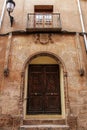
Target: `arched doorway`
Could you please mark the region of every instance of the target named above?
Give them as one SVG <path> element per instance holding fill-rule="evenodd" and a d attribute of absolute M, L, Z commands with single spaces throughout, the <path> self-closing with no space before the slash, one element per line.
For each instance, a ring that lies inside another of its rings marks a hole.
<path fill-rule="evenodd" d="M 63 82 L 63 78 L 62 71 L 63 73 L 60 61 L 54 56 L 46 53 L 42 53 L 37 55 L 36 55 L 32 57 L 28 63 L 26 68 L 25 91 L 25 99 L 27 99 L 25 104 L 26 108 L 25 111 L 25 115 L 64 115 L 65 111 L 64 98 L 64 92 L 63 83 L 61 83 L 61 81 Z"/>

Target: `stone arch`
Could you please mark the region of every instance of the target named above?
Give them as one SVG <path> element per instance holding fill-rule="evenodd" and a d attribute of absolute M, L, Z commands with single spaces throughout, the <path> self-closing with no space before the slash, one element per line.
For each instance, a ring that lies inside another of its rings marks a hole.
<path fill-rule="evenodd" d="M 54 61 L 58 62 L 56 63 L 60 65 L 63 70 L 63 75 L 62 75 L 64 79 L 63 78 L 64 86 L 64 95 L 65 105 L 65 109 L 67 109 L 68 108 L 69 110 L 68 106 L 66 106 L 66 105 L 68 101 L 68 92 L 67 77 L 67 73 L 65 65 L 63 61 L 60 57 L 53 53 L 49 52 L 48 52 L 42 51 L 44 52 L 39 52 L 32 55 L 30 55 L 29 59 L 28 57 L 24 64 L 22 74 L 22 81 L 21 85 L 22 83 L 21 88 L 21 94 L 22 104 L 22 108 L 23 108 L 21 113 L 24 115 L 24 109 L 23 105 L 25 100 L 27 99 L 25 97 L 24 99 L 25 91 L 24 93 L 25 89 L 25 73 L 26 67 L 30 64 L 33 59 L 38 57 L 41 56 L 47 56 L 52 58 L 56 60 Z"/>
<path fill-rule="evenodd" d="M 31 60 L 39 56 L 48 56 L 54 58 L 57 62 L 59 64 L 63 67 L 64 73 L 67 73 L 66 67 L 62 59 L 63 58 L 61 58 L 57 55 L 51 52 L 43 51 L 39 52 L 33 54 L 28 57 L 24 63 L 23 67 L 22 72 L 24 72 L 27 65 L 28 64 L 32 61 Z"/>

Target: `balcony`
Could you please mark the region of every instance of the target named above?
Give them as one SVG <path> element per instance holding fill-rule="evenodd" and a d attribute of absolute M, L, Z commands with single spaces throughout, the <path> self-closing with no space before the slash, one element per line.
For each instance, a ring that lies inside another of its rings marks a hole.
<path fill-rule="evenodd" d="M 61 29 L 61 24 L 60 13 L 31 13 L 27 14 L 27 24 L 26 31 L 32 33 L 40 32 L 43 33 L 41 32 L 46 33 L 53 32 L 57 32 L 61 31 L 62 27 Z"/>

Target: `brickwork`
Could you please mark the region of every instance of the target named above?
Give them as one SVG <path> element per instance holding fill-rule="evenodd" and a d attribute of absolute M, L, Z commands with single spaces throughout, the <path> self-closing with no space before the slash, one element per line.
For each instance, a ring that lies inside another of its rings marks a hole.
<path fill-rule="evenodd" d="M 32 1 L 26 0 L 27 1 L 21 0 L 15 0 L 16 4 L 15 10 L 12 14 L 15 20 L 13 26 L 14 27 L 10 27 L 9 17 L 6 11 L 4 17 L 2 26 L 0 30 L 0 130 L 17 130 L 21 129 L 28 130 L 40 130 L 38 129 L 47 130 L 87 130 L 87 73 L 87 56 L 84 43 L 83 35 L 82 35 L 77 32 L 82 32 L 81 27 L 78 9 L 77 2 L 76 0 L 71 1 L 69 0 L 65 1 L 65 0 L 51 0 L 50 1 L 44 0 L 45 1 L 40 0 L 36 1 L 37 0 L 30 0 Z M 58 59 L 58 63 L 63 69 L 63 77 L 64 81 L 63 82 L 64 86 L 65 112 L 65 117 L 60 117 L 54 118 L 50 117 L 50 121 L 48 118 L 44 120 L 40 119 L 36 120 L 34 118 L 28 119 L 30 118 L 25 119 L 26 115 L 24 115 L 25 100 L 24 98 L 26 82 L 25 76 L 25 72 L 30 60 L 32 60 L 32 57 L 43 53 L 49 55 L 47 54 L 51 54 L 55 60 Z M 53 5 L 53 12 L 60 13 L 61 18 L 62 28 L 61 32 L 56 33 L 44 34 L 38 33 L 33 34 L 26 32 L 27 14 L 28 13 L 34 12 L 34 5 L 41 5 L 45 5 L 43 4 L 49 5 Z M 87 30 L 86 24 L 87 20 L 86 10 L 87 2 L 86 0 L 81 1 L 81 5 L 83 13 L 84 21 L 86 29 Z M 43 128 L 45 127 L 38 128 L 39 125 L 49 125 L 51 124 L 56 125 L 62 126 L 69 126 L 69 128 Z M 22 128 L 23 125 L 38 125 L 36 128 Z M 2 9 L 3 0 L 1 0 L 0 9 L 0 13 Z"/>
<path fill-rule="evenodd" d="M 35 43 L 35 35 L 22 36 L 12 36 L 12 40 L 10 54 L 9 59 L 10 57 L 9 64 L 9 73 L 8 77 L 4 77 L 4 75 L 3 74 L 3 79 L 1 83 L 1 93 L 0 97 L 1 103 L 0 101 L 1 109 L 1 114 L 19 115 L 21 107 L 20 106 L 20 101 L 21 73 L 23 71 L 24 65 L 27 59 L 33 55 L 33 54 L 41 52 L 48 52 L 53 53 L 62 59 L 66 67 L 67 71 L 68 93 L 69 97 L 71 114 L 72 114 L 75 116 L 79 116 L 78 122 L 80 121 L 79 119 L 81 118 L 81 122 L 85 121 L 86 122 L 86 83 L 87 85 L 86 76 L 86 71 L 84 76 L 80 76 L 79 70 L 80 68 L 79 64 L 83 64 L 82 65 L 85 71 L 86 70 L 85 65 L 83 61 L 82 63 L 82 59 L 84 61 L 83 56 L 79 63 L 78 56 L 78 50 L 76 46 L 76 36 L 74 35 L 71 36 L 57 35 L 56 34 L 51 36 L 53 40 L 54 43 L 49 43 L 45 45 L 44 45 L 40 43 Z M 3 42 L 6 42 L 6 40 L 2 36 Z M 4 65 L 3 65 L 1 70 L 5 69 L 4 68 Z M 83 125 L 86 127 L 86 123 Z M 70 124 L 74 123 L 72 123 L 69 124 L 72 126 L 75 126 Z M 76 122 L 74 121 L 73 121 L 71 122 Z"/>
<path fill-rule="evenodd" d="M 17 130 L 18 130 L 21 124 L 21 118 L 16 116 L 14 117 L 13 117 L 10 115 L 4 114 L 6 115 L 0 115 L 0 130 L 14 130 L 12 129 Z"/>

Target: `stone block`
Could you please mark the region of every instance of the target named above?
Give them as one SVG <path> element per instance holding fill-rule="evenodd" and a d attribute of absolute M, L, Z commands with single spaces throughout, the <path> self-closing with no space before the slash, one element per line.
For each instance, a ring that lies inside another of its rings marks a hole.
<path fill-rule="evenodd" d="M 21 122 L 21 117 L 13 117 L 13 126 L 18 128 L 20 126 Z"/>
<path fill-rule="evenodd" d="M 68 125 L 70 126 L 70 130 L 77 130 L 77 117 L 73 116 L 69 116 L 68 119 Z"/>
<path fill-rule="evenodd" d="M 11 127 L 13 124 L 13 118 L 9 115 L 0 115 L 0 127 Z"/>
<path fill-rule="evenodd" d="M 0 130 L 12 130 L 12 127 L 0 127 Z"/>
<path fill-rule="evenodd" d="M 65 119 L 63 119 L 57 120 L 59 119 L 54 120 L 50 119 L 52 120 L 46 120 L 48 119 L 44 120 L 24 120 L 23 123 L 25 125 L 34 125 L 38 124 L 36 125 L 44 124 L 42 125 L 46 124 L 50 124 L 61 125 L 65 125 L 66 122 Z"/>

